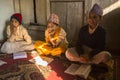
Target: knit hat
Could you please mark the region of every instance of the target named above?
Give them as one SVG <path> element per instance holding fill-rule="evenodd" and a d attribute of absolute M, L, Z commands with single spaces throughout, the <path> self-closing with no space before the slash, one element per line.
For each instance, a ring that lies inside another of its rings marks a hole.
<path fill-rule="evenodd" d="M 48 22 L 52 22 L 56 24 L 59 24 L 59 18 L 56 14 L 52 13 L 50 16 L 49 20 L 48 21 Z"/>
<path fill-rule="evenodd" d="M 93 12 L 97 14 L 98 15 L 102 16 L 103 15 L 103 11 L 101 7 L 97 4 L 94 4 L 91 10 L 89 11 L 92 12 Z"/>
<path fill-rule="evenodd" d="M 11 21 L 13 17 L 14 18 L 21 24 L 22 22 L 22 15 L 20 13 L 16 13 L 12 15 L 10 19 Z"/>

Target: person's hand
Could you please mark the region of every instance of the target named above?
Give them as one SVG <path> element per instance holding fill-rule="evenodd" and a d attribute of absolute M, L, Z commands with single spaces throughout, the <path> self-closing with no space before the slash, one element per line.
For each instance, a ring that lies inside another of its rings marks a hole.
<path fill-rule="evenodd" d="M 44 45 L 47 46 L 52 47 L 52 44 L 49 42 L 48 42 Z"/>
<path fill-rule="evenodd" d="M 51 42 L 53 47 L 57 47 L 58 45 L 56 41 L 56 39 L 51 39 Z"/>
<path fill-rule="evenodd" d="M 82 63 L 87 63 L 89 61 L 84 57 L 80 56 L 79 58 L 79 62 Z"/>
<path fill-rule="evenodd" d="M 17 29 L 15 26 L 13 29 L 13 35 L 16 35 Z"/>
<path fill-rule="evenodd" d="M 52 30 L 48 32 L 49 35 L 52 39 L 55 33 L 55 30 Z"/>

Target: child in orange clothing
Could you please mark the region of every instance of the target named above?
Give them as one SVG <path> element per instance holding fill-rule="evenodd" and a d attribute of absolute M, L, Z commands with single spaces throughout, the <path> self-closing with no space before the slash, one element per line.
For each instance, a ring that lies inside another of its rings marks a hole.
<path fill-rule="evenodd" d="M 47 42 L 37 41 L 35 43 L 35 47 L 37 51 L 41 54 L 47 55 L 50 54 L 53 56 L 57 56 L 61 54 L 62 53 L 64 53 L 67 48 L 68 43 L 66 37 L 66 33 L 63 28 L 59 26 L 59 18 L 56 14 L 52 13 L 54 14 L 51 14 L 49 19 L 48 22 L 47 28 L 45 32 L 45 41 Z"/>

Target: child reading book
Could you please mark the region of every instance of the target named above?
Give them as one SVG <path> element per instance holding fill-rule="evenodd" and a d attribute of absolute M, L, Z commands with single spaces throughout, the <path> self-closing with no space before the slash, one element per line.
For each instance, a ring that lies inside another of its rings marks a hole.
<path fill-rule="evenodd" d="M 78 40 L 76 44 L 75 48 L 71 48 L 67 49 L 66 53 L 66 57 L 71 61 L 77 61 L 81 63 L 88 63 L 95 64 L 104 63 L 110 60 L 112 56 L 111 55 L 108 51 L 105 51 L 105 38 L 106 33 L 104 28 L 100 26 L 100 23 L 102 19 L 103 10 L 102 9 L 98 4 L 94 4 L 94 5 L 90 11 L 89 13 L 88 20 L 88 24 L 81 28 L 79 34 Z"/>

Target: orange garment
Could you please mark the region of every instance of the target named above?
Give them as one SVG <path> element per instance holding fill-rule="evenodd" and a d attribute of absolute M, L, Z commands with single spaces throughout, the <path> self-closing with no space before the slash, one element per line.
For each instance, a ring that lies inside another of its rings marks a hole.
<path fill-rule="evenodd" d="M 46 38 L 46 42 L 42 41 L 36 41 L 34 45 L 37 51 L 40 55 L 47 55 L 52 54 L 50 55 L 55 56 L 60 55 L 60 54 L 65 52 L 67 48 L 67 42 L 66 44 L 65 40 L 61 41 L 59 45 L 57 47 L 53 48 L 52 46 L 48 45 L 47 41 L 48 43 L 50 39 L 48 38 L 50 37 Z M 56 32 L 53 37 L 53 38 L 57 38 L 59 35 L 61 30 L 60 26 L 59 28 L 57 28 Z"/>

